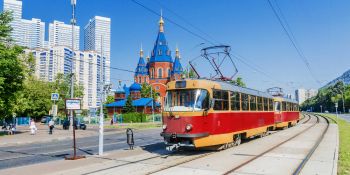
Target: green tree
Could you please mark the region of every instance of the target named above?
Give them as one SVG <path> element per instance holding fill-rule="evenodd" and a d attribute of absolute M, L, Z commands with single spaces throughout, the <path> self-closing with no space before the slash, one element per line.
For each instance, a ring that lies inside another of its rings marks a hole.
<path fill-rule="evenodd" d="M 3 118 L 11 117 L 14 112 L 16 98 L 18 97 L 17 93 L 23 88 L 23 82 L 25 78 L 24 74 L 23 65 L 19 57 L 19 56 L 23 51 L 22 47 L 17 46 L 12 44 L 12 40 L 10 36 L 10 33 L 12 29 L 9 23 L 12 21 L 12 17 L 11 13 L 7 12 L 2 12 L 0 15 L 0 119 Z"/>
<path fill-rule="evenodd" d="M 133 105 L 132 107 L 132 99 L 130 95 L 127 97 L 127 100 L 124 107 L 124 112 L 127 113 L 135 112 L 135 109 Z"/>
<path fill-rule="evenodd" d="M 115 101 L 114 96 L 110 95 L 108 96 L 107 97 L 105 103 L 105 104 L 109 104 L 114 102 Z"/>
<path fill-rule="evenodd" d="M 184 70 L 183 75 L 185 75 L 186 78 L 197 78 L 197 76 L 195 72 L 192 68 L 188 68 Z"/>
<path fill-rule="evenodd" d="M 237 79 L 235 80 L 231 80 L 230 83 L 235 85 L 238 86 L 242 87 L 246 87 L 246 84 L 244 83 L 242 78 L 241 77 L 237 77 Z"/>
<path fill-rule="evenodd" d="M 28 116 L 37 118 L 42 116 L 48 113 L 51 108 L 52 103 L 50 98 L 51 94 L 51 91 L 50 84 L 41 80 L 39 80 L 34 77 L 28 77 L 30 78 L 26 79 L 23 87 L 23 91 L 21 91 L 17 93 L 17 97 L 15 109 L 17 116 Z"/>
<path fill-rule="evenodd" d="M 66 75 L 59 73 L 61 74 L 57 74 L 57 75 L 54 82 L 51 85 L 51 93 L 55 92 L 60 94 L 59 100 L 58 100 L 56 104 L 58 105 L 58 112 L 60 117 L 65 117 L 65 99 L 71 98 L 70 93 L 70 83 L 71 79 L 70 75 Z M 75 83 L 74 88 L 74 98 L 82 98 L 84 95 L 83 87 Z"/>
<path fill-rule="evenodd" d="M 151 97 L 151 93 L 153 97 L 152 97 L 153 99 L 157 99 L 159 95 L 151 86 L 152 85 L 146 84 L 148 83 L 143 83 L 141 86 L 141 97 L 144 98 L 151 98 Z M 151 92 L 152 89 L 152 94 Z"/>

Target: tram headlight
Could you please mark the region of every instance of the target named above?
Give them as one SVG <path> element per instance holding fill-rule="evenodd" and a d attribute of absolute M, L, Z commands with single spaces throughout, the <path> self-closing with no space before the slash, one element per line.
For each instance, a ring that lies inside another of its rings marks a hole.
<path fill-rule="evenodd" d="M 165 124 L 163 124 L 162 129 L 165 130 L 167 129 L 167 125 Z"/>
<path fill-rule="evenodd" d="M 193 126 L 191 124 L 187 124 L 185 128 L 187 130 L 185 131 L 189 131 L 192 130 Z"/>

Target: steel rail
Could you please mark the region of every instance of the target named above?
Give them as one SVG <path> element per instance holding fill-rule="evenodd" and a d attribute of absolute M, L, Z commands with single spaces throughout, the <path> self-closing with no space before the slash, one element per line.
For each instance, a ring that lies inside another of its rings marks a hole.
<path fill-rule="evenodd" d="M 311 118 L 310 115 L 302 114 L 308 116 L 308 119 L 301 124 L 303 124 L 307 123 Z"/>
<path fill-rule="evenodd" d="M 203 154 L 199 156 L 198 156 L 188 159 L 185 160 L 180 162 L 181 163 L 178 163 L 164 167 L 154 171 L 146 173 L 145 175 L 149 175 L 159 172 L 163 171 L 167 169 L 169 169 L 173 167 L 175 167 L 179 165 L 186 164 L 184 163 L 190 162 L 194 160 L 202 158 L 210 155 L 214 153 L 216 153 L 216 151 L 212 151 L 214 152 L 208 152 L 210 153 Z"/>
<path fill-rule="evenodd" d="M 315 126 L 319 123 L 319 117 L 317 116 L 315 116 L 317 120 L 317 121 L 308 127 L 299 132 L 293 136 L 278 144 L 256 156 L 248 160 L 237 166 L 232 169 L 229 170 L 222 174 L 226 175 L 230 174 L 244 166 L 245 166 L 256 159 L 261 157 L 267 153 L 270 152 L 275 149 L 287 142 L 293 139 L 302 134 L 306 131 L 310 129 Z M 305 115 L 307 115 L 311 118 L 312 117 L 308 114 Z"/>
<path fill-rule="evenodd" d="M 318 139 L 317 141 L 309 152 L 293 173 L 293 175 L 299 175 L 303 168 L 310 159 L 313 154 L 320 144 L 323 139 L 329 128 L 330 123 L 328 119 L 329 118 L 323 117 L 325 116 L 316 115 L 315 116 L 324 118 L 326 120 L 327 124 L 326 128 L 323 130 L 322 134 Z"/>

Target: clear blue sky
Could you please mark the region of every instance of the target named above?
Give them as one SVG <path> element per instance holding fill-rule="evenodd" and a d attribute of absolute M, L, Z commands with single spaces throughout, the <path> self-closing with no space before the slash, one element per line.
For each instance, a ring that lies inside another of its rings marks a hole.
<path fill-rule="evenodd" d="M 241 76 L 249 87 L 261 90 L 274 86 L 280 86 L 292 94 L 296 88 L 316 88 L 321 87 L 313 79 L 291 44 L 268 4 L 267 0 L 215 0 L 210 1 L 196 0 L 137 0 L 158 13 L 162 7 L 164 16 L 178 23 L 192 31 L 209 39 L 225 44 L 231 45 L 233 51 L 243 56 L 247 62 L 253 62 L 273 77 L 267 77 L 253 70 L 238 60 L 235 60 Z M 278 4 L 282 10 L 297 41 L 307 58 L 316 77 L 324 84 L 338 76 L 350 68 L 350 1 L 346 0 L 277 0 Z M 157 35 L 159 17 L 153 14 L 129 0 L 77 0 L 77 22 L 81 29 L 81 37 L 80 44 L 83 49 L 83 28 L 91 17 L 95 15 L 106 16 L 112 18 L 111 66 L 134 70 L 139 58 L 138 54 L 141 42 L 146 53 L 151 50 Z M 27 19 L 34 18 L 39 18 L 46 22 L 46 31 L 50 21 L 59 20 L 68 23 L 71 17 L 70 0 L 23 0 L 23 17 Z M 165 33 L 171 49 L 174 54 L 176 43 L 180 47 L 182 64 L 186 67 L 188 60 L 200 55 L 200 47 L 195 47 L 200 43 L 208 43 L 194 36 L 165 20 Z M 132 80 L 133 74 L 125 72 L 111 70 L 112 83 L 117 83 L 117 79 Z M 181 18 L 183 18 L 201 30 L 200 32 L 185 22 Z M 201 32 L 202 30 L 212 38 L 210 38 Z"/>

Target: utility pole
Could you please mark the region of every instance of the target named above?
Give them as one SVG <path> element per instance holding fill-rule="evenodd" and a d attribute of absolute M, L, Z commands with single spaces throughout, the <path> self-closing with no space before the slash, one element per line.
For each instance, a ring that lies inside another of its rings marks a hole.
<path fill-rule="evenodd" d="M 70 73 L 71 83 L 70 81 L 71 98 L 74 98 L 74 75 L 73 70 L 74 52 L 74 38 L 75 38 L 74 34 L 75 34 L 74 30 L 76 22 L 75 16 L 76 0 L 71 0 L 72 10 L 72 17 L 71 21 L 72 29 L 72 51 L 71 68 L 71 75 Z M 73 130 L 73 135 L 75 134 L 73 125 L 74 121 L 73 110 L 70 110 L 70 127 L 69 127 L 72 132 Z"/>
<path fill-rule="evenodd" d="M 321 111 L 322 114 L 322 105 L 320 105 Z"/>
<path fill-rule="evenodd" d="M 100 66 L 100 109 L 99 126 L 99 155 L 102 156 L 103 154 L 103 146 L 104 128 L 104 119 L 103 108 L 104 90 L 104 85 L 103 76 L 104 70 L 103 72 L 104 67 L 103 62 L 103 37 L 101 34 L 101 49 Z"/>
<path fill-rule="evenodd" d="M 74 75 L 73 70 L 74 52 L 74 38 L 75 38 L 74 34 L 75 34 L 74 30 L 76 22 L 75 16 L 76 0 L 71 0 L 72 10 L 72 17 L 71 21 L 72 27 L 72 50 L 71 69 L 71 80 L 70 84 L 71 96 L 72 100 L 74 97 Z M 71 109 L 70 112 L 70 130 L 72 130 L 73 136 L 73 156 L 71 157 L 66 157 L 67 160 L 75 160 L 83 158 L 85 158 L 85 156 L 77 156 L 76 153 L 76 144 L 75 131 L 74 122 L 73 109 Z"/>

